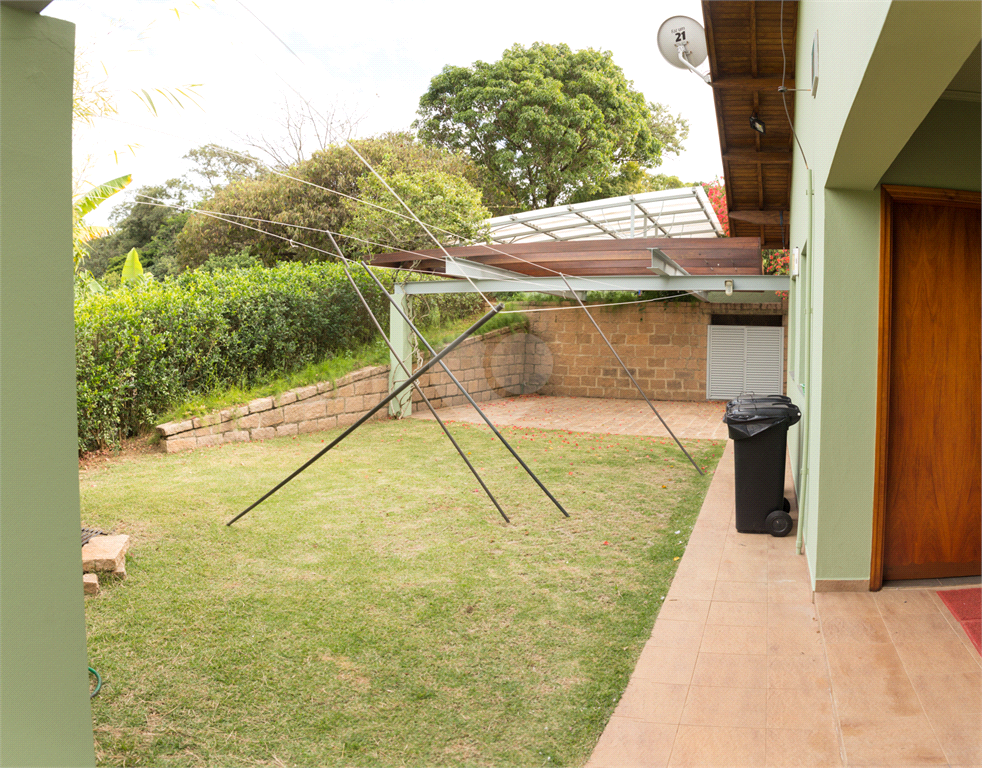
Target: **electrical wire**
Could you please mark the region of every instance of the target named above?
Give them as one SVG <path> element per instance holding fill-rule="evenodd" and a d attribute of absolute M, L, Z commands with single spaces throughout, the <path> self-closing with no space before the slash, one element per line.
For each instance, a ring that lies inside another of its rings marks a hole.
<path fill-rule="evenodd" d="M 781 92 L 784 109 L 794 140 L 797 145 L 803 159 L 807 171 L 809 168 L 805 154 L 795 131 L 793 122 L 791 119 L 786 100 L 786 90 L 785 86 L 786 68 L 787 61 L 784 42 L 783 27 L 783 12 L 784 0 L 781 0 L 780 11 L 780 34 L 782 57 L 783 62 Z"/>

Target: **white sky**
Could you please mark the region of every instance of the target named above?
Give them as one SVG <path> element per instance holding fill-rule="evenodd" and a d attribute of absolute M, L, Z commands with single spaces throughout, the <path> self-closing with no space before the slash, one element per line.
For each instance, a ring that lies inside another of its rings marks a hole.
<path fill-rule="evenodd" d="M 408 128 L 429 82 L 447 64 L 467 66 L 477 60 L 496 61 L 512 43 L 567 43 L 572 49 L 592 48 L 612 51 L 614 61 L 649 101 L 661 102 L 690 121 L 690 133 L 682 156 L 666 155 L 657 172 L 675 175 L 688 182 L 713 180 L 722 170 L 711 89 L 692 74 L 668 65 L 659 55 L 654 38 L 663 20 L 679 14 L 703 21 L 698 0 L 660 0 L 600 6 L 505 0 L 485 5 L 440 1 L 353 3 L 240 0 L 101 0 L 96 3 L 54 0 L 43 14 L 75 22 L 77 50 L 85 50 L 94 70 L 108 69 L 107 86 L 115 93 L 119 114 L 77 134 L 74 159 L 93 158 L 85 177 L 96 184 L 132 172 L 131 190 L 182 175 L 190 166 L 181 157 L 190 149 L 211 142 L 244 149 L 236 135 L 278 134 L 276 120 L 285 96 L 296 91 L 322 111 L 338 103 L 364 118 L 357 129 L 359 137 Z M 152 115 L 130 90 L 179 87 L 198 82 L 201 109 L 188 103 L 183 110 L 155 97 L 158 115 Z M 86 218 L 91 224 L 103 224 L 122 193 Z M 302 59 L 302 63 L 262 25 L 266 25 Z M 138 143 L 134 154 L 125 148 Z"/>

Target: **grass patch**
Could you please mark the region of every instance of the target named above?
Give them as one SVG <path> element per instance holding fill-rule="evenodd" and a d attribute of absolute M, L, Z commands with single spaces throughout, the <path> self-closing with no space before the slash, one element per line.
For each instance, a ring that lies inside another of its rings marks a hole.
<path fill-rule="evenodd" d="M 624 690 L 682 554 L 725 441 L 685 441 L 707 475 L 699 478 L 669 440 L 508 428 L 505 435 L 573 515 L 565 520 L 483 426 L 450 425 L 514 522 L 504 524 L 434 423 L 411 420 L 368 424 L 230 529 L 224 523 L 316 452 L 335 432 L 181 453 L 121 457 L 80 472 L 83 523 L 132 535 L 127 581 L 105 584 L 103 594 L 86 602 L 89 663 L 101 673 L 105 686 L 92 703 L 98 764 L 119 766 L 392 765 L 582 766 Z"/>

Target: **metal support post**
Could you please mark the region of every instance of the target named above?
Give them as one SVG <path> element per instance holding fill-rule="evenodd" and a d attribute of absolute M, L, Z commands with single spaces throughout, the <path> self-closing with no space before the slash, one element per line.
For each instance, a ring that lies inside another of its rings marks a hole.
<path fill-rule="evenodd" d="M 390 306 L 389 317 L 389 339 L 394 350 L 390 355 L 389 392 L 392 392 L 410 376 L 401 365 L 401 361 L 408 361 L 408 368 L 412 367 L 410 329 L 402 315 Z M 389 404 L 389 415 L 395 418 L 405 418 L 410 416 L 412 411 L 412 391 L 407 389 Z M 392 297 L 394 305 L 399 307 L 408 317 L 408 296 L 403 286 L 396 283 Z"/>

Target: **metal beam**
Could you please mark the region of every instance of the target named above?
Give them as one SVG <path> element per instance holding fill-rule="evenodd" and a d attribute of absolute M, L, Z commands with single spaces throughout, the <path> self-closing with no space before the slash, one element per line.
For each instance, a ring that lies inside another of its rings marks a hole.
<path fill-rule="evenodd" d="M 497 267 L 483 264 L 464 259 L 450 259 L 445 262 L 445 274 L 451 276 L 469 278 L 477 280 L 484 279 L 501 279 L 513 281 L 517 278 L 524 279 L 524 276 L 518 273 Z M 561 291 L 548 291 L 549 295 L 553 295 L 568 299 L 574 299 L 575 295 L 567 290 Z M 521 291 L 526 289 L 517 286 L 515 291 Z"/>
<path fill-rule="evenodd" d="M 735 291 L 790 291 L 790 280 L 789 276 L 763 275 L 685 275 L 681 276 L 630 276 L 566 277 L 571 287 L 577 291 L 617 290 L 638 291 L 725 291 L 725 280 L 731 280 Z M 515 275 L 519 279 L 479 279 L 472 282 L 458 281 L 408 283 L 404 287 L 407 294 L 473 293 L 479 290 L 483 292 L 511 292 L 518 291 L 541 292 L 554 292 L 566 290 L 566 284 L 562 277 L 528 277 Z"/>

